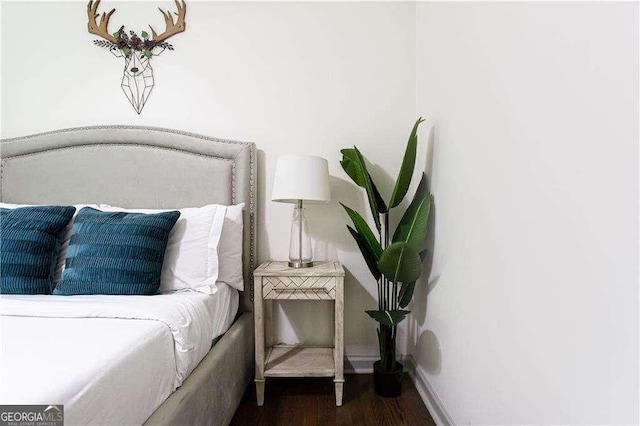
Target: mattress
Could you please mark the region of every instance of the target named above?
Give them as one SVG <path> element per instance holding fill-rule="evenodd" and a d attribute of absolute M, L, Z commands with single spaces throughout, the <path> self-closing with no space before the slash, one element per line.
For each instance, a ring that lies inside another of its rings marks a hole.
<path fill-rule="evenodd" d="M 195 292 L 177 292 L 152 296 L 36 296 L 2 295 L 0 299 L 0 404 L 64 404 L 65 424 L 141 425 L 173 391 L 177 389 L 209 351 L 213 340 L 224 333 L 231 325 L 238 308 L 238 291 L 220 282 L 212 295 Z"/>

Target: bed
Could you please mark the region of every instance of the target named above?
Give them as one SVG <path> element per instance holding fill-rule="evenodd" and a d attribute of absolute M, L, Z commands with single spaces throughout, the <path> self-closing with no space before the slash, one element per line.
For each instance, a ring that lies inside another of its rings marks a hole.
<path fill-rule="evenodd" d="M 255 265 L 256 153 L 254 144 L 217 139 L 173 130 L 131 126 L 102 126 L 68 129 L 1 141 L 0 202 L 20 204 L 57 204 L 104 203 L 129 208 L 151 208 L 164 209 L 200 206 L 213 203 L 227 205 L 245 203 L 243 215 L 243 261 L 244 291 L 238 293 L 222 283 L 213 298 L 193 291 L 157 296 L 126 296 L 127 302 L 109 304 L 108 298 L 124 296 L 74 297 L 76 303 L 56 302 L 55 296 L 1 297 L 3 343 L 25 338 L 11 335 L 13 329 L 39 336 L 25 349 L 5 350 L 3 358 L 4 382 L 33 381 L 46 375 L 53 384 L 37 387 L 38 391 L 15 390 L 11 396 L 20 402 L 33 397 L 35 404 L 59 404 L 69 400 L 74 410 L 67 423 L 172 425 L 177 424 L 204 424 L 221 425 L 229 423 L 254 372 L 253 301 L 252 271 Z M 60 396 L 59 381 L 82 384 L 84 391 Z M 126 353 L 97 349 L 124 345 L 128 348 Z M 185 356 L 184 346 L 195 347 L 196 356 Z M 75 364 L 75 371 L 67 372 L 56 366 Z M 162 297 L 169 298 L 171 309 L 166 309 Z M 51 347 L 63 348 L 48 355 L 45 351 Z M 180 307 L 186 304 L 193 307 L 186 313 Z M 57 394 L 62 401 L 50 401 Z"/>

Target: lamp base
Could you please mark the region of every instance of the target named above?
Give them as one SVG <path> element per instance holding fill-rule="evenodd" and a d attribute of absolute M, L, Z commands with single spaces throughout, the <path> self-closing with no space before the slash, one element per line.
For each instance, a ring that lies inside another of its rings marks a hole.
<path fill-rule="evenodd" d="M 292 268 L 305 268 L 314 266 L 312 261 L 303 261 L 297 260 L 299 261 L 290 261 L 288 262 L 288 266 Z"/>

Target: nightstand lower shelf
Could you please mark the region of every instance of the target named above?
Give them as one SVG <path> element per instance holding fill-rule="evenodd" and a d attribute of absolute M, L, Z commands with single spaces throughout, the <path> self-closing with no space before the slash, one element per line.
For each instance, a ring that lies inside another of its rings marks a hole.
<path fill-rule="evenodd" d="M 273 347 L 267 348 L 264 375 L 266 377 L 333 377 L 335 374 L 335 366 L 334 349 L 330 347 L 312 347 L 279 345 Z"/>

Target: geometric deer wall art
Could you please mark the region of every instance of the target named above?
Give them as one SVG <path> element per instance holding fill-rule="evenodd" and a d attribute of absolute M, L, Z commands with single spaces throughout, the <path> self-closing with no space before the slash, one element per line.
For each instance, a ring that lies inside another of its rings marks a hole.
<path fill-rule="evenodd" d="M 144 30 L 139 35 L 133 31 L 126 32 L 124 26 L 114 33 L 110 33 L 108 29 L 109 21 L 115 9 L 101 15 L 98 11 L 100 0 L 90 0 L 87 6 L 88 24 L 88 32 L 98 36 L 103 40 L 93 40 L 96 46 L 108 49 L 115 57 L 124 58 L 124 68 L 121 86 L 126 96 L 136 112 L 140 114 L 154 86 L 154 76 L 150 61 L 152 57 L 157 56 L 167 50 L 173 50 L 173 46 L 165 41 L 171 37 L 186 30 L 185 29 L 186 2 L 174 0 L 177 8 L 175 21 L 170 11 L 166 12 L 159 8 L 164 18 L 166 27 L 164 32 L 159 34 L 149 25 L 151 36 Z M 100 23 L 96 21 L 100 15 Z"/>

